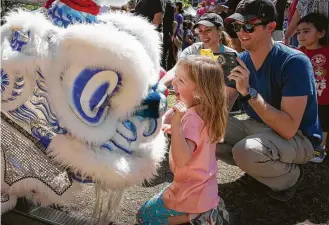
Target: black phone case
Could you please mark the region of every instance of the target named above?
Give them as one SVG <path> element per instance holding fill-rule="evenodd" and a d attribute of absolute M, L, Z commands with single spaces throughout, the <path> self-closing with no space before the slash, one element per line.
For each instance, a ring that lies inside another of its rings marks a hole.
<path fill-rule="evenodd" d="M 229 80 L 228 77 L 232 69 L 239 65 L 236 59 L 237 58 L 237 54 L 233 52 L 227 52 L 223 53 L 220 53 L 218 56 L 218 62 L 222 67 L 224 74 L 224 80 L 227 86 L 234 87 L 235 87 L 235 81 L 233 80 Z"/>

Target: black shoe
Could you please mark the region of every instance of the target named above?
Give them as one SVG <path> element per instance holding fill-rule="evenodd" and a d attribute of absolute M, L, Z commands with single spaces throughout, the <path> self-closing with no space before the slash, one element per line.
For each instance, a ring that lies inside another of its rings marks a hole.
<path fill-rule="evenodd" d="M 295 185 L 285 190 L 279 191 L 275 191 L 271 190 L 267 193 L 270 197 L 274 199 L 282 202 L 286 202 L 290 200 L 294 197 L 297 190 L 300 186 L 302 183 L 304 179 L 304 169 L 302 165 L 299 165 L 300 170 L 300 174 L 298 179 Z"/>

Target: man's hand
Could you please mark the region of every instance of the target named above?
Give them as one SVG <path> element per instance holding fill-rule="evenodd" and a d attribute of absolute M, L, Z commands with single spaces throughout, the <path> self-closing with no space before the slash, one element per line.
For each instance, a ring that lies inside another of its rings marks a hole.
<path fill-rule="evenodd" d="M 223 12 L 227 13 L 229 8 L 227 6 L 221 5 L 217 5 L 216 7 L 216 11 L 215 9 L 216 13 L 220 13 Z"/>
<path fill-rule="evenodd" d="M 180 127 L 182 117 L 184 116 L 187 110 L 187 109 L 184 103 L 182 102 L 178 102 L 173 108 L 174 113 L 171 119 L 171 124 L 172 126 L 176 126 L 179 125 Z"/>
<path fill-rule="evenodd" d="M 159 26 L 162 21 L 163 13 L 161 12 L 159 12 L 155 14 L 152 23 L 153 21 L 153 23 L 157 28 Z"/>
<path fill-rule="evenodd" d="M 229 76 L 228 75 L 229 80 L 235 80 L 236 84 L 236 89 L 240 94 L 244 96 L 247 95 L 249 87 L 249 76 L 250 72 L 247 67 L 244 63 L 240 58 L 237 58 L 237 60 L 240 65 L 234 68 L 231 72 Z"/>

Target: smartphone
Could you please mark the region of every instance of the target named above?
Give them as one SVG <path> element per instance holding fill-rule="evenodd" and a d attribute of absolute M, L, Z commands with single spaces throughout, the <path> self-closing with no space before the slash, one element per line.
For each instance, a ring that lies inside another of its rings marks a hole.
<path fill-rule="evenodd" d="M 235 81 L 233 80 L 229 80 L 228 77 L 232 69 L 239 65 L 237 58 L 238 57 L 236 53 L 234 52 L 227 52 L 223 53 L 220 53 L 218 56 L 218 62 L 222 67 L 224 74 L 224 80 L 227 86 L 234 87 L 235 89 Z"/>

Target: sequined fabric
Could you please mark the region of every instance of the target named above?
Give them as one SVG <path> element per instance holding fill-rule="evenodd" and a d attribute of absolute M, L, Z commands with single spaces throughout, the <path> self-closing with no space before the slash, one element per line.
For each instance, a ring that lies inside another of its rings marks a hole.
<path fill-rule="evenodd" d="M 35 145 L 35 144 L 6 121 L 2 118 L 1 125 L 1 153 L 4 158 L 4 181 L 10 186 L 19 181 L 28 178 L 38 179 L 46 185 L 58 195 L 62 195 L 72 185 L 72 181 L 64 170 L 62 170 L 53 165 L 48 157 L 40 150 Z"/>

